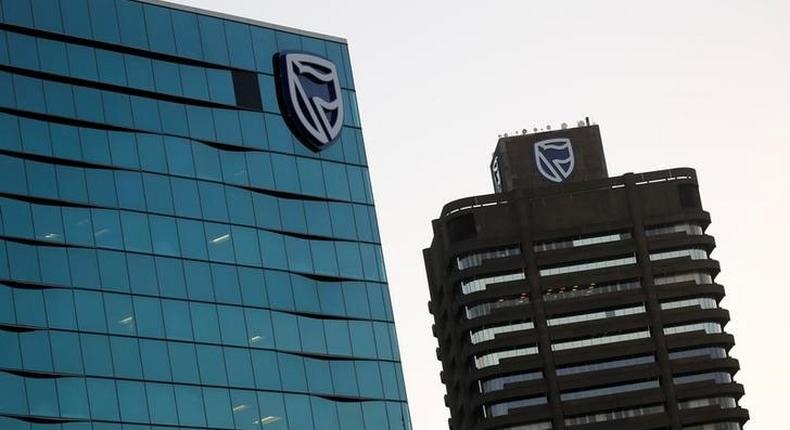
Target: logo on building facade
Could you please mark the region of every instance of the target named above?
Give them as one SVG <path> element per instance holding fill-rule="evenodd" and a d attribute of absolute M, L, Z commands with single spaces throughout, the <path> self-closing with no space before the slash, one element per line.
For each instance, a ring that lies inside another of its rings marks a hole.
<path fill-rule="evenodd" d="M 494 188 L 496 193 L 502 192 L 502 181 L 501 174 L 499 166 L 499 157 L 497 154 L 494 158 L 491 164 L 491 171 L 494 184 Z"/>
<path fill-rule="evenodd" d="M 575 159 L 572 145 L 570 139 L 564 138 L 556 138 L 537 142 L 534 146 L 536 166 L 541 175 L 550 181 L 557 183 L 561 183 L 571 175 L 575 166 Z"/>
<path fill-rule="evenodd" d="M 341 89 L 335 65 L 329 60 L 315 55 L 302 52 L 282 52 L 276 56 L 278 92 L 281 110 L 289 126 L 302 142 L 315 151 L 320 151 L 331 145 L 340 133 L 344 117 Z"/>

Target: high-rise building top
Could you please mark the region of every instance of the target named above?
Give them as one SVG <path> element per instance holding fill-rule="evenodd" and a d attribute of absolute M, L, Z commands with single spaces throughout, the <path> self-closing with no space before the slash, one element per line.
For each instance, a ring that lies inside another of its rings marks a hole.
<path fill-rule="evenodd" d="M 683 168 L 608 178 L 597 127 L 586 127 L 501 139 L 494 157 L 501 165 L 492 172 L 497 194 L 466 198 L 447 204 L 433 224 L 434 240 L 424 252 L 431 297 L 429 308 L 435 319 L 433 330 L 439 344 L 437 354 L 442 363 L 451 430 L 485 430 L 606 429 L 736 430 L 748 419 L 748 412 L 737 405 L 744 388 L 733 379 L 740 366 L 728 353 L 735 341 L 724 329 L 730 315 L 720 305 L 725 288 L 714 281 L 720 266 L 711 256 L 716 241 L 705 233 L 711 218 L 701 205 L 695 170 Z"/>
<path fill-rule="evenodd" d="M 498 142 L 492 158 L 491 169 L 495 192 L 505 192 L 516 189 L 530 189 L 559 183 L 578 182 L 607 178 L 608 173 L 598 125 L 593 125 L 560 130 L 518 135 L 500 138 Z"/>
<path fill-rule="evenodd" d="M 350 63 L 345 40 L 151 0 L 0 0 L 0 430 L 328 429 L 407 430 L 411 428 Z"/>

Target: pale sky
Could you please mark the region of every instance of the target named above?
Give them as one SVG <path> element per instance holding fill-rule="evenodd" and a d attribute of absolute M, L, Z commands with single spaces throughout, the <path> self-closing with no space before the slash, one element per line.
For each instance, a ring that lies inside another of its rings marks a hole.
<path fill-rule="evenodd" d="M 184 4 L 347 38 L 349 43 L 395 313 L 412 419 L 416 430 L 446 430 L 447 411 L 427 306 L 428 292 L 421 252 L 432 238 L 430 222 L 447 202 L 461 197 L 492 192 L 487 166 L 498 134 L 547 125 L 573 124 L 586 115 L 600 125 L 611 175 L 690 165 L 698 170 L 703 204 L 714 220 L 708 232 L 717 238 L 718 247 L 711 256 L 721 262 L 722 272 L 716 280 L 726 287 L 727 297 L 722 304 L 732 315 L 726 330 L 735 336 L 737 345 L 730 353 L 742 363 L 735 380 L 745 385 L 746 394 L 741 403 L 752 415 L 746 430 L 786 429 L 786 401 L 790 384 L 789 286 L 783 280 L 790 208 L 790 2 L 782 0 L 669 0 L 651 2 L 628 0 L 413 1 L 217 0 L 172 0 Z"/>

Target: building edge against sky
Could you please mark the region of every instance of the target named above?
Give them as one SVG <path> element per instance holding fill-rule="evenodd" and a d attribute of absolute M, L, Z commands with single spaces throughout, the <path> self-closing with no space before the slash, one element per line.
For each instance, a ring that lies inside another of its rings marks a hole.
<path fill-rule="evenodd" d="M 496 194 L 470 197 L 448 203 L 433 223 L 434 239 L 424 254 L 431 298 L 429 308 L 435 319 L 433 331 L 438 340 L 437 357 L 442 363 L 451 430 L 489 429 L 493 430 L 604 429 L 738 430 L 750 417 L 738 404 L 744 387 L 733 380 L 740 364 L 728 354 L 735 341 L 724 329 L 730 314 L 719 306 L 725 288 L 714 281 L 720 265 L 710 257 L 716 240 L 705 233 L 711 215 L 702 208 L 695 170 L 684 168 L 609 177 L 598 127 L 581 121 L 579 127 L 500 138 L 490 166 Z"/>
<path fill-rule="evenodd" d="M 407 430 L 411 426 L 347 46 L 342 39 L 152 0 L 0 0 L 0 428 L 14 430 L 282 429 Z"/>

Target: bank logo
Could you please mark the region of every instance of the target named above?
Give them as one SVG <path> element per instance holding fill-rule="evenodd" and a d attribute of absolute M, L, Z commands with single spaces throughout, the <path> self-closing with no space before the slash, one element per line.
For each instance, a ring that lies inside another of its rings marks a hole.
<path fill-rule="evenodd" d="M 570 139 L 564 138 L 557 138 L 537 142 L 534 146 L 536 166 L 541 175 L 550 181 L 557 183 L 561 183 L 571 175 L 575 166 L 575 159 L 572 145 Z"/>
<path fill-rule="evenodd" d="M 278 91 L 281 109 L 288 124 L 302 142 L 315 151 L 324 150 L 339 136 L 343 123 L 343 105 L 339 79 L 335 65 L 329 60 L 315 55 L 302 52 L 282 52 L 275 58 L 278 68 Z"/>
<path fill-rule="evenodd" d="M 501 174 L 499 166 L 499 157 L 498 155 L 494 157 L 492 162 L 491 167 L 492 176 L 494 184 L 495 192 L 498 193 L 502 192 L 502 181 Z"/>

